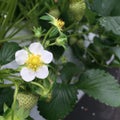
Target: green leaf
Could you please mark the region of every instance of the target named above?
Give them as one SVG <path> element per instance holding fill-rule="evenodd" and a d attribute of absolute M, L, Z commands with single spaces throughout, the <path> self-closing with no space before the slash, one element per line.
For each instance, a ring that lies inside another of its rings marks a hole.
<path fill-rule="evenodd" d="M 115 16 L 117 17 L 103 17 L 99 19 L 100 23 L 100 25 L 104 27 L 107 31 L 112 31 L 114 34 L 119 35 L 120 35 L 120 16 Z"/>
<path fill-rule="evenodd" d="M 19 45 L 17 43 L 13 42 L 6 42 L 6 44 L 5 42 L 0 50 L 0 65 L 3 65 L 8 63 L 14 60 L 15 58 L 15 52 L 20 49 Z"/>
<path fill-rule="evenodd" d="M 111 50 L 115 57 L 113 61 L 112 62 L 111 66 L 119 68 L 117 67 L 120 67 L 120 47 L 118 46 L 115 47 L 112 47 Z"/>
<path fill-rule="evenodd" d="M 108 73 L 105 72 L 105 71 L 97 69 L 91 69 L 93 70 L 88 70 L 84 73 L 83 74 L 80 78 L 80 80 L 77 84 L 78 88 L 83 90 L 84 92 L 98 100 L 108 105 L 113 106 L 115 107 L 120 106 L 120 87 L 119 85 L 113 76 Z"/>
<path fill-rule="evenodd" d="M 115 6 L 113 6 L 113 9 L 111 13 L 112 17 L 113 15 L 116 16 L 120 16 L 120 0 L 115 0 L 116 2 Z"/>
<path fill-rule="evenodd" d="M 24 108 L 18 108 L 20 109 L 15 109 L 14 119 L 17 120 L 15 119 L 22 120 L 26 120 L 26 119 L 29 115 L 29 111 L 28 110 L 24 110 Z M 8 114 L 8 118 L 12 116 L 12 114 L 11 112 L 9 116 Z"/>
<path fill-rule="evenodd" d="M 96 18 L 97 14 L 96 13 L 91 11 L 90 9 L 86 8 L 85 15 L 85 16 L 90 24 L 94 24 L 96 22 Z"/>
<path fill-rule="evenodd" d="M 117 56 L 120 61 L 120 47 L 113 47 L 112 49 L 114 54 Z"/>
<path fill-rule="evenodd" d="M 55 26 L 51 32 L 50 31 L 49 37 L 51 38 L 55 36 L 59 33 L 56 27 Z"/>
<path fill-rule="evenodd" d="M 42 116 L 49 120 L 55 120 L 62 119 L 67 115 L 68 115 L 69 112 L 71 112 L 76 102 L 77 98 L 77 91 L 76 87 L 72 86 L 74 85 L 62 84 L 56 84 L 56 85 L 53 91 L 53 95 L 51 101 L 47 102 L 48 101 L 42 101 L 42 100 L 38 102 L 38 110 L 39 110 L 41 115 L 44 115 Z"/>
<path fill-rule="evenodd" d="M 3 107 L 5 103 L 6 104 L 9 106 L 11 105 L 13 100 L 13 96 L 14 90 L 10 88 L 3 88 L 5 89 L 0 89 L 0 115 L 3 111 Z"/>
<path fill-rule="evenodd" d="M 72 77 L 80 73 L 80 68 L 73 63 L 69 62 L 65 63 L 67 64 L 64 64 L 62 69 L 61 70 L 61 76 L 60 76 L 63 82 L 65 83 L 69 83 L 71 81 Z"/>
<path fill-rule="evenodd" d="M 13 110 L 13 108 L 8 108 L 6 105 L 7 108 L 3 115 L 5 120 L 12 120 L 12 116 L 13 118 L 13 120 L 26 120 L 26 119 L 29 115 L 30 111 L 26 110 L 25 110 L 22 108 L 18 108 L 17 104 L 18 105 L 17 103 L 16 106 Z M 13 113 L 14 111 L 14 115 Z"/>
<path fill-rule="evenodd" d="M 88 4 L 91 6 L 92 10 L 97 12 L 99 15 L 106 16 L 110 15 L 112 11 L 116 4 L 117 4 L 118 0 L 94 0 Z"/>
<path fill-rule="evenodd" d="M 50 16 L 52 15 L 48 16 L 50 15 L 45 15 L 39 18 L 42 20 L 46 20 L 50 21 L 54 19 Z"/>

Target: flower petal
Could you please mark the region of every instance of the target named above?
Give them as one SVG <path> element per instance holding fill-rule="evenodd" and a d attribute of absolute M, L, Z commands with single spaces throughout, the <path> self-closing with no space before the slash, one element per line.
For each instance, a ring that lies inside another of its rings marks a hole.
<path fill-rule="evenodd" d="M 17 51 L 15 54 L 15 60 L 19 65 L 23 65 L 26 61 L 28 58 L 28 52 L 27 51 L 22 49 L 22 50 Z"/>
<path fill-rule="evenodd" d="M 46 50 L 42 50 L 44 51 L 41 51 L 41 59 L 42 59 L 44 63 L 48 64 L 49 63 L 53 60 L 53 54 L 50 52 Z"/>
<path fill-rule="evenodd" d="M 27 82 L 29 82 L 35 79 L 35 72 L 30 69 L 26 68 L 28 67 L 23 67 L 20 72 L 20 74 L 23 80 Z"/>
<path fill-rule="evenodd" d="M 48 75 L 49 74 L 48 67 L 45 65 L 41 67 L 36 71 L 36 77 L 41 79 L 45 79 Z"/>
<path fill-rule="evenodd" d="M 30 52 L 31 52 L 35 54 L 39 54 L 42 49 L 43 51 L 43 47 L 39 42 L 36 42 L 32 43 L 29 47 Z"/>

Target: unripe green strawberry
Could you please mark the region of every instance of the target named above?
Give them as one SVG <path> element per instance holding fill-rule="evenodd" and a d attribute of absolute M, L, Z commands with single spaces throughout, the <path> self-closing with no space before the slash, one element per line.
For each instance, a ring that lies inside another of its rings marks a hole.
<path fill-rule="evenodd" d="M 83 0 L 74 0 L 75 2 L 72 1 L 69 6 L 69 13 L 68 13 L 70 18 L 72 18 L 77 21 L 80 21 L 82 18 L 84 14 L 86 7 L 85 1 Z"/>
<path fill-rule="evenodd" d="M 76 43 L 77 41 L 77 37 L 73 36 L 71 37 L 70 37 L 69 41 L 70 45 L 72 45 Z"/>
<path fill-rule="evenodd" d="M 38 100 L 38 96 L 35 95 L 30 93 L 24 92 L 20 92 L 19 94 L 18 92 L 17 98 L 19 105 L 19 107 L 21 107 L 27 110 L 31 110 L 36 104 Z"/>
<path fill-rule="evenodd" d="M 84 42 L 82 38 L 79 40 L 78 40 L 77 44 L 79 48 L 84 48 Z"/>

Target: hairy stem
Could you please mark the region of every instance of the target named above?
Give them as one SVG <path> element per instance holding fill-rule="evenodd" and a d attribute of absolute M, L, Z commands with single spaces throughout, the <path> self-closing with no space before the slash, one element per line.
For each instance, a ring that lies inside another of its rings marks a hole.
<path fill-rule="evenodd" d="M 31 82 L 32 84 L 37 86 L 41 88 L 43 91 L 44 89 L 44 87 L 40 84 L 35 82 Z"/>

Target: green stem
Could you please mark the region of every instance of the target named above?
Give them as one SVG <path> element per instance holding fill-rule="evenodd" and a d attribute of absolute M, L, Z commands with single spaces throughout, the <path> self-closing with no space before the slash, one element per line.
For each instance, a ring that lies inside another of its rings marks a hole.
<path fill-rule="evenodd" d="M 37 4 L 35 5 L 34 6 L 28 13 L 28 17 L 34 10 L 35 12 L 35 10 L 39 5 L 39 3 L 35 3 Z"/>
<path fill-rule="evenodd" d="M 50 33 L 53 29 L 53 27 L 51 27 L 46 34 L 43 40 L 42 45 L 44 45 L 47 38 Z"/>
<path fill-rule="evenodd" d="M 18 40 L 29 39 L 35 37 L 33 35 L 31 36 L 28 35 L 28 36 L 17 37 L 13 38 L 8 38 L 1 40 L 0 39 L 0 43 L 1 43 L 11 40 Z"/>
<path fill-rule="evenodd" d="M 15 87 L 14 98 L 12 106 L 13 111 L 16 105 L 16 101 L 19 88 L 19 86 L 16 82 Z"/>
<path fill-rule="evenodd" d="M 88 53 L 93 59 L 94 60 L 97 62 L 97 61 L 93 54 L 87 49 L 86 51 L 85 49 L 86 53 Z"/>
<path fill-rule="evenodd" d="M 44 87 L 42 85 L 35 82 L 31 82 L 32 84 L 37 86 L 44 90 Z"/>
<path fill-rule="evenodd" d="M 68 27 L 63 30 L 66 31 L 67 31 L 72 28 L 78 23 L 75 22 L 69 26 Z"/>
<path fill-rule="evenodd" d="M 14 83 L 17 81 L 19 81 L 19 83 L 23 82 L 19 80 L 22 80 L 18 77 L 13 76 L 12 77 L 8 77 L 4 78 L 6 79 L 13 82 Z"/>
<path fill-rule="evenodd" d="M 16 105 L 16 101 L 19 88 L 19 86 L 16 82 L 15 84 L 15 90 L 13 99 L 12 108 L 12 117 L 11 115 L 12 120 L 14 120 L 14 112 Z"/>
<path fill-rule="evenodd" d="M 52 43 L 47 46 L 45 46 L 46 48 L 57 44 L 56 43 L 55 41 L 54 43 Z"/>
<path fill-rule="evenodd" d="M 0 88 L 2 88 L 14 86 L 14 84 L 0 84 Z"/>
<path fill-rule="evenodd" d="M 78 34 L 73 34 L 67 35 L 67 37 L 71 37 L 78 36 L 79 35 L 80 37 L 80 34 L 76 33 Z"/>
<path fill-rule="evenodd" d="M 48 8 L 44 7 L 40 10 L 39 15 L 40 15 L 45 12 L 45 10 Z"/>

